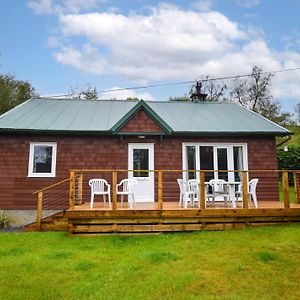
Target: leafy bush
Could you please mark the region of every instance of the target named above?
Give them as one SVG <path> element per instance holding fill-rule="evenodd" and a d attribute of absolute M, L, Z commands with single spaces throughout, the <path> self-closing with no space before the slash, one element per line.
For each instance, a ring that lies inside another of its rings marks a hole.
<path fill-rule="evenodd" d="M 284 151 L 283 148 L 281 148 L 277 149 L 278 169 L 283 170 L 300 170 L 300 146 L 299 144 L 295 144 L 293 145 L 289 145 L 288 147 L 288 151 Z M 293 182 L 293 174 L 289 172 L 289 183 L 292 184 Z M 280 179 L 281 181 L 281 177 L 280 175 Z"/>
<path fill-rule="evenodd" d="M 9 226 L 9 217 L 5 214 L 4 210 L 1 210 L 0 208 L 0 228 L 5 228 Z"/>
<path fill-rule="evenodd" d="M 288 151 L 284 151 L 282 147 L 277 150 L 278 166 L 279 169 L 292 170 L 300 170 L 300 146 L 299 144 L 295 144 L 293 145 L 289 145 Z"/>

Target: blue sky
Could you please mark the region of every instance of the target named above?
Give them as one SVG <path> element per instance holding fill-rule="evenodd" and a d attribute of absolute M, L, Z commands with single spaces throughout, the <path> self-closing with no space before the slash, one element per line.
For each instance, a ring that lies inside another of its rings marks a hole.
<path fill-rule="evenodd" d="M 257 65 L 268 71 L 300 67 L 300 31 L 299 24 L 300 0 L 241 0 L 159 1 L 137 0 L 127 1 L 105 0 L 2 0 L 0 14 L 0 72 L 14 74 L 17 78 L 30 81 L 41 95 L 67 94 L 71 87 L 85 88 L 88 83 L 99 91 L 120 87 L 143 85 L 192 80 L 199 78 L 203 75 L 224 76 L 249 73 L 253 65 Z M 273 80 L 272 92 L 286 110 L 292 111 L 294 106 L 300 101 L 300 70 L 275 76 Z M 171 96 L 179 96 L 188 92 L 189 86 L 181 85 L 150 89 L 101 94 L 103 98 L 123 98 L 136 96 L 152 100 L 166 100 Z"/>

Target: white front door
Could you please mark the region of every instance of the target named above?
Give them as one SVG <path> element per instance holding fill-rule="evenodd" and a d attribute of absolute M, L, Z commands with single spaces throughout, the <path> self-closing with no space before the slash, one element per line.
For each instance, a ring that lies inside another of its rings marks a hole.
<path fill-rule="evenodd" d="M 145 170 L 154 170 L 154 144 L 144 143 L 130 143 L 128 146 L 128 170 L 135 170 L 135 172 L 128 172 L 128 178 L 133 178 L 137 179 L 138 183 L 134 188 L 134 196 L 136 202 L 154 202 L 154 172 L 145 172 Z"/>

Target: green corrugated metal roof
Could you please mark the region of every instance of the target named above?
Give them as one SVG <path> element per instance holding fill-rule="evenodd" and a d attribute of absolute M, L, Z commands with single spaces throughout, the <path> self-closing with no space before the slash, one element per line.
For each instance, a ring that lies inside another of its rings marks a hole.
<path fill-rule="evenodd" d="M 160 119 L 170 129 L 172 133 L 235 134 L 259 134 L 282 135 L 291 134 L 288 130 L 234 103 L 203 103 L 181 102 L 157 102 L 153 101 L 145 102 L 140 102 L 123 100 L 102 100 L 96 101 L 61 99 L 32 99 L 16 107 L 10 111 L 0 116 L 0 130 L 11 131 L 52 131 L 75 132 L 109 132 L 127 114 L 131 111 L 135 112 L 134 106 L 138 106 L 139 110 L 148 105 L 153 111 L 153 115 Z"/>

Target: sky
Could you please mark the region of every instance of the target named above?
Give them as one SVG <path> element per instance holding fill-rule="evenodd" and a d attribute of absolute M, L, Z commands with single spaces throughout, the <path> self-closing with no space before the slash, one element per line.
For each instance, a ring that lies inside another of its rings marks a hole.
<path fill-rule="evenodd" d="M 71 88 L 83 89 L 89 85 L 96 88 L 101 98 L 115 98 L 140 97 L 146 100 L 167 100 L 171 97 L 181 96 L 188 93 L 190 86 L 182 84 L 152 88 L 111 92 L 102 92 L 111 89 L 137 86 L 152 85 L 194 80 L 206 75 L 213 77 L 228 76 L 251 73 L 252 65 L 257 65 L 267 72 L 300 67 L 300 0 L 228 0 L 172 1 L 136 0 L 127 1 L 107 0 L 0 0 L 0 73 L 14 74 L 19 80 L 28 80 L 42 96 L 68 94 Z M 272 81 L 272 93 L 280 102 L 284 110 L 292 112 L 296 104 L 300 102 L 300 70 L 276 74 Z M 233 82 L 226 82 L 229 86 Z"/>

